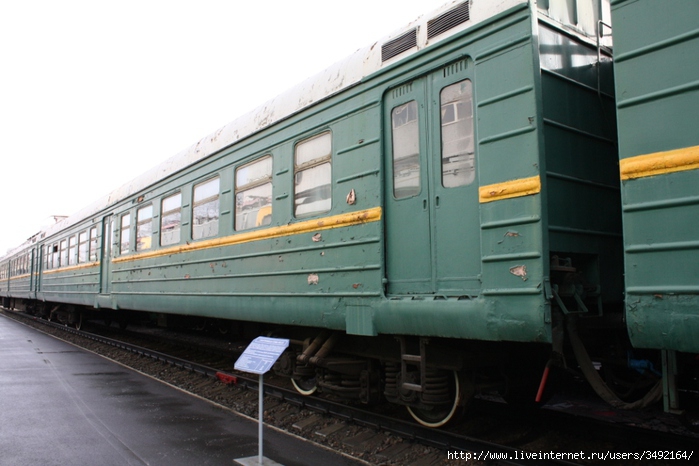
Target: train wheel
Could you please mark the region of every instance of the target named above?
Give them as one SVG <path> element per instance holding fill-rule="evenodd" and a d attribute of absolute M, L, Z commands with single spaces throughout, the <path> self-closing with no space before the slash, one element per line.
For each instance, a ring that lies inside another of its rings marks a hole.
<path fill-rule="evenodd" d="M 75 320 L 73 325 L 76 330 L 81 330 L 83 326 L 83 316 L 81 312 L 78 316 L 77 320 Z"/>
<path fill-rule="evenodd" d="M 467 398 L 464 384 L 460 382 L 459 377 L 456 371 L 451 371 L 451 377 L 449 392 L 451 400 L 443 405 L 433 407 L 429 409 L 407 406 L 408 411 L 413 418 L 420 424 L 427 427 L 434 428 L 442 427 L 451 421 L 457 419 L 462 414 Z"/>
<path fill-rule="evenodd" d="M 293 385 L 296 390 L 301 394 L 305 396 L 311 395 L 317 391 L 317 384 L 315 376 L 310 378 L 304 378 L 299 380 L 291 379 Z"/>

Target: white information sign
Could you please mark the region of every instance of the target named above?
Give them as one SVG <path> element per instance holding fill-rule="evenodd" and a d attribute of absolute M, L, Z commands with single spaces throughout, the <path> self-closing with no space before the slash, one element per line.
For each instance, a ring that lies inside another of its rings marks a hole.
<path fill-rule="evenodd" d="M 275 465 L 279 464 L 263 457 L 263 403 L 264 399 L 263 374 L 270 370 L 279 357 L 289 345 L 289 340 L 261 336 L 254 339 L 245 350 L 235 363 L 234 368 L 238 370 L 259 375 L 259 381 L 258 394 L 259 398 L 258 407 L 259 424 L 258 431 L 259 440 L 258 451 L 258 457 L 241 458 L 236 460 L 237 463 L 245 466 L 255 464 L 254 461 L 259 465 Z"/>
<path fill-rule="evenodd" d="M 235 369 L 245 372 L 256 374 L 263 374 L 270 370 L 279 357 L 289 345 L 289 339 L 282 339 L 266 337 L 258 337 L 254 339 L 235 363 Z"/>

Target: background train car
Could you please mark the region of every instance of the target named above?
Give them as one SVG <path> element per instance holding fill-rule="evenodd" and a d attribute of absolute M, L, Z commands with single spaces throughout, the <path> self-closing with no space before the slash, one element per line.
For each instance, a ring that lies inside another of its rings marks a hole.
<path fill-rule="evenodd" d="M 119 316 L 134 311 L 157 313 L 163 322 L 175 316 L 206 317 L 252 331 L 274 332 L 292 338 L 294 345 L 276 369 L 291 377 L 301 392 L 323 391 L 367 403 L 382 399 L 407 406 L 415 420 L 436 427 L 452 419 L 477 391 L 497 390 L 510 401 L 534 398 L 545 366 L 593 368 L 592 357 L 614 381 L 629 371 L 630 360 L 624 323 L 623 250 L 614 92 L 607 36 L 599 32 L 609 10 L 606 0 L 587 0 L 575 2 L 508 0 L 493 2 L 476 0 L 451 4 L 349 58 L 231 124 L 48 231 L 35 248 L 38 278 L 33 282 L 35 301 L 15 293 L 11 276 L 5 296 L 21 306 L 79 324 L 82 316 Z M 640 382 L 657 387 L 657 376 L 647 370 Z M 642 403 L 654 400 L 657 388 Z"/>
<path fill-rule="evenodd" d="M 665 386 L 665 406 L 669 411 L 679 408 L 678 375 L 686 388 L 689 382 L 695 392 L 699 387 L 698 355 L 699 351 L 699 243 L 696 232 L 699 221 L 699 132 L 697 128 L 697 111 L 699 105 L 699 28 L 696 19 L 699 14 L 699 3 L 691 0 L 678 0 L 667 2 L 617 0 L 612 2 L 620 163 L 626 273 L 626 322 L 631 341 L 635 347 L 662 349 Z"/>

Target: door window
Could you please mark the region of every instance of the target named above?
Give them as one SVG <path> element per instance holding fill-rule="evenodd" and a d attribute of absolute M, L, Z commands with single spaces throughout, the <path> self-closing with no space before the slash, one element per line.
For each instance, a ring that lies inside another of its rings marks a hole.
<path fill-rule="evenodd" d="M 418 106 L 416 101 L 411 101 L 403 105 L 394 108 L 391 113 L 393 153 L 393 194 L 396 199 L 400 199 L 414 196 L 420 193 L 420 171 L 419 148 Z"/>
<path fill-rule="evenodd" d="M 441 159 L 442 185 L 447 188 L 463 186 L 473 183 L 475 177 L 474 160 L 474 139 L 472 88 L 471 80 L 465 80 L 445 87 L 440 93 L 442 150 Z"/>

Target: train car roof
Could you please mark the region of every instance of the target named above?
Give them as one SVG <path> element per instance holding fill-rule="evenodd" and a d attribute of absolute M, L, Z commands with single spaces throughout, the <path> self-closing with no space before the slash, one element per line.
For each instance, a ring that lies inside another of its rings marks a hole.
<path fill-rule="evenodd" d="M 520 4 L 527 4 L 529 0 L 453 0 L 430 13 L 424 14 L 404 27 L 357 51 L 345 59 L 336 63 L 320 73 L 307 79 L 284 93 L 236 119 L 177 154 L 108 194 L 99 200 L 27 240 L 24 244 L 8 252 L 8 256 L 28 247 L 100 212 L 162 180 L 256 133 L 346 89 L 359 83 L 365 78 L 419 51 Z M 414 45 L 406 49 L 405 37 L 412 34 L 416 30 Z M 400 51 L 394 56 L 389 56 L 393 48 Z M 439 32 L 428 37 L 428 29 Z"/>

